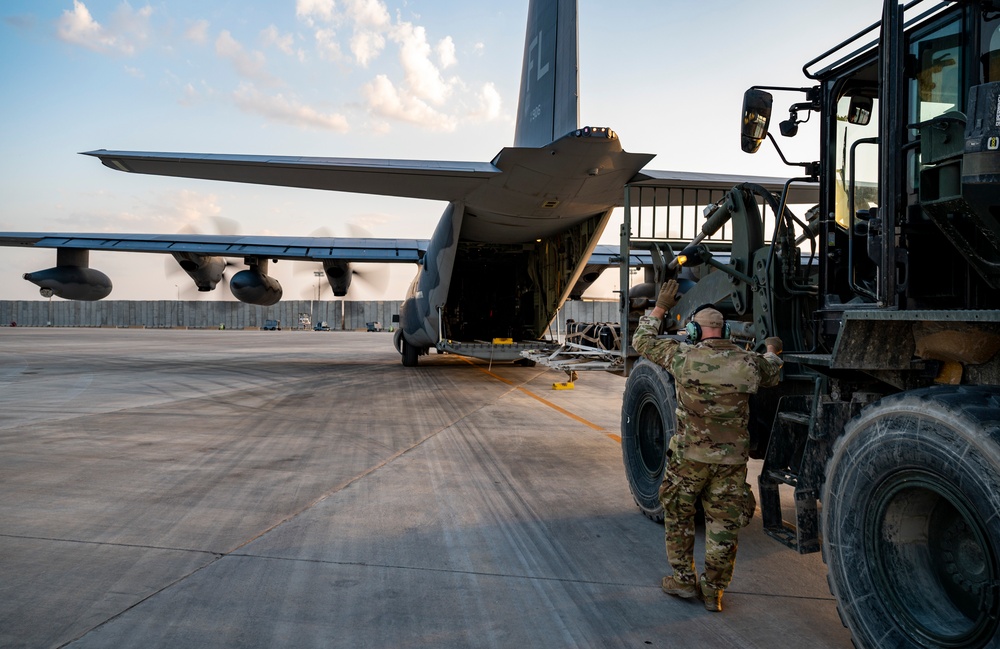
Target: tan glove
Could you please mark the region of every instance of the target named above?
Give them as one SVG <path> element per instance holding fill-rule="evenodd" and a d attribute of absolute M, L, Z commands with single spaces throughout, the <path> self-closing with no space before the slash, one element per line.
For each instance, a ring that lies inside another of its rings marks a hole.
<path fill-rule="evenodd" d="M 779 354 L 783 351 L 783 344 L 781 339 L 776 336 L 765 338 L 764 342 L 766 347 L 770 350 L 772 346 L 774 349 L 774 353 Z"/>
<path fill-rule="evenodd" d="M 665 311 L 669 312 L 672 307 L 677 304 L 678 300 L 677 294 L 679 286 L 677 280 L 671 279 L 662 284 L 660 292 L 656 301 L 656 307 L 662 308 Z"/>

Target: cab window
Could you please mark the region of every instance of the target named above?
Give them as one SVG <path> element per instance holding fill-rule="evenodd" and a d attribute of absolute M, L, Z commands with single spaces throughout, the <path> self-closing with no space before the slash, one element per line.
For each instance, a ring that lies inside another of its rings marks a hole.
<path fill-rule="evenodd" d="M 1000 13 L 993 12 L 984 19 L 981 36 L 982 52 L 980 58 L 982 79 L 984 83 L 989 82 L 1000 81 Z"/>
<path fill-rule="evenodd" d="M 962 33 L 957 19 L 910 43 L 909 54 L 915 69 L 910 85 L 909 98 L 909 124 L 924 122 L 952 111 L 962 111 L 964 106 L 963 89 Z"/>
<path fill-rule="evenodd" d="M 872 97 L 875 87 L 862 81 L 869 77 L 874 78 L 875 71 L 873 66 L 869 66 L 847 81 L 842 87 L 847 88 L 838 100 L 835 127 L 835 215 L 837 224 L 846 229 L 849 225 L 850 214 L 876 206 L 878 199 L 878 145 L 870 143 L 855 144 L 860 140 L 878 137 L 879 109 L 879 98 L 873 98 L 867 121 L 858 118 L 857 97 Z M 853 178 L 854 186 L 854 206 L 849 206 L 849 189 Z M 851 149 L 854 148 L 854 164 L 851 168 Z"/>

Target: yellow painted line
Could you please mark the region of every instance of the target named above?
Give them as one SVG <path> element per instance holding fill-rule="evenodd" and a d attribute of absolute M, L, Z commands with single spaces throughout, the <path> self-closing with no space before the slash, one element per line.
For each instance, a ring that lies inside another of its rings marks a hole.
<path fill-rule="evenodd" d="M 545 399 L 531 391 L 518 385 L 516 389 L 528 395 L 545 405 L 561 413 L 578 422 L 598 431 L 606 432 L 604 428 L 585 419 Z"/>
<path fill-rule="evenodd" d="M 517 385 L 512 381 L 508 380 L 473 362 L 469 359 L 462 357 L 465 361 L 491 377 L 511 386 L 523 393 L 535 399 L 541 403 L 566 416 L 592 429 L 600 432 L 620 444 L 622 439 L 619 435 L 609 432 L 601 426 L 596 424 L 565 409 L 558 405 L 551 402 L 528 389 Z"/>

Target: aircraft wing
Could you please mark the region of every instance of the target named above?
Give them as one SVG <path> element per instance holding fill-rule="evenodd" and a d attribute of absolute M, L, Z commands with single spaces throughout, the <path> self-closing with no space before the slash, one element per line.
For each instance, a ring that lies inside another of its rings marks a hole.
<path fill-rule="evenodd" d="M 630 182 L 631 186 L 640 188 L 640 192 L 633 192 L 633 204 L 652 205 L 654 189 L 671 191 L 669 200 L 672 205 L 690 204 L 694 197 L 690 195 L 686 196 L 680 192 L 711 192 L 726 191 L 740 183 L 752 183 L 761 185 L 772 192 L 780 194 L 788 178 L 663 170 L 654 170 L 642 169 Z M 818 200 L 818 183 L 795 182 L 790 186 L 788 205 L 815 204 Z M 661 193 L 656 200 L 658 205 L 664 205 L 664 197 Z"/>
<path fill-rule="evenodd" d="M 460 200 L 502 171 L 490 163 L 411 160 L 179 153 L 112 151 L 102 149 L 83 153 L 100 159 L 105 166 L 115 170 L 133 173 L 349 192 L 448 201 Z"/>
<path fill-rule="evenodd" d="M 59 233 L 0 232 L 0 246 L 39 248 L 67 248 L 92 250 L 155 253 L 195 253 L 208 256 L 235 257 L 257 257 L 271 259 L 318 261 L 333 259 L 351 262 L 393 263 L 417 263 L 429 245 L 427 240 L 405 239 L 256 236 L 194 235 L 181 234 L 163 235 L 155 234 Z"/>

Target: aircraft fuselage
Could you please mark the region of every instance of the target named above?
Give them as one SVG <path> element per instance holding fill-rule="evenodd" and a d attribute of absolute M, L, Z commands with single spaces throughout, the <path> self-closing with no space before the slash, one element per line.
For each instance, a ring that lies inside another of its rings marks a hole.
<path fill-rule="evenodd" d="M 408 343 L 422 351 L 437 344 L 441 337 L 462 340 L 488 340 L 498 337 L 527 340 L 540 338 L 578 278 L 615 205 L 621 200 L 623 186 L 654 156 L 624 152 L 616 135 L 609 129 L 582 128 L 540 148 L 505 147 L 492 161 L 501 172 L 467 195 L 464 201 L 451 202 L 445 211 L 401 309 L 401 348 Z"/>

